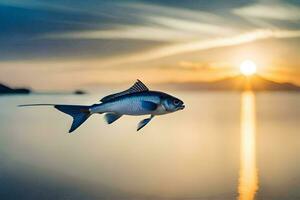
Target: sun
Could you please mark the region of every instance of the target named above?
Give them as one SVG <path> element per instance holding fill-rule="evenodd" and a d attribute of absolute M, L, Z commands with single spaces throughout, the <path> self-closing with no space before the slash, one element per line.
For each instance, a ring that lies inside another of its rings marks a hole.
<path fill-rule="evenodd" d="M 254 75 L 257 71 L 257 67 L 255 63 L 253 61 L 249 60 L 244 60 L 240 65 L 240 73 L 244 75 L 245 76 L 249 76 Z"/>

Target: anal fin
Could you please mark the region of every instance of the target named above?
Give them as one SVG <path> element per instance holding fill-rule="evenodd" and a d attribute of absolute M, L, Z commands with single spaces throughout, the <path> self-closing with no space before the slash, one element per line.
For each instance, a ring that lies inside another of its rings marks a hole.
<path fill-rule="evenodd" d="M 108 124 L 110 124 L 114 122 L 119 119 L 122 115 L 114 113 L 106 113 L 104 116 L 105 119 Z"/>

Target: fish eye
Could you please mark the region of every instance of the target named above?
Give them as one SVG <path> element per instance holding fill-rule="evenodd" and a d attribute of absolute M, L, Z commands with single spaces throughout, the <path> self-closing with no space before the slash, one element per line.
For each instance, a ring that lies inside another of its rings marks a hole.
<path fill-rule="evenodd" d="M 173 101 L 174 105 L 179 105 L 180 101 L 179 100 L 175 100 Z"/>

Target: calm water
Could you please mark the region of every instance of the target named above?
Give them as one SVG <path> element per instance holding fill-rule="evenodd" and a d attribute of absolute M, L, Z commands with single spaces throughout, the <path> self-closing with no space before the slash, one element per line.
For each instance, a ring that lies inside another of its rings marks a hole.
<path fill-rule="evenodd" d="M 240 93 L 185 93 L 175 92 L 176 95 L 184 100 L 187 106 L 184 111 L 154 118 L 141 132 L 135 132 L 137 124 L 144 117 L 123 117 L 112 125 L 106 125 L 101 114 L 92 117 L 72 135 L 67 134 L 71 121 L 70 117 L 49 107 L 17 108 L 15 105 L 29 103 L 58 103 L 91 104 L 97 101 L 103 95 L 69 96 L 56 95 L 50 96 L 0 96 L 0 199 L 171 199 L 236 200 L 300 199 L 300 93 L 264 93 L 254 94 L 250 92 Z"/>

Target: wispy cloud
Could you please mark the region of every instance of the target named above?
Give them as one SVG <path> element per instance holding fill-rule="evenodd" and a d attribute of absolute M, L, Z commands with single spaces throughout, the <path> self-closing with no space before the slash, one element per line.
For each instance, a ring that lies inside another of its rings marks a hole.
<path fill-rule="evenodd" d="M 252 17 L 265 19 L 282 20 L 300 20 L 300 7 L 295 5 L 292 5 L 282 1 L 262 1 L 251 5 L 239 8 L 233 9 L 233 13 L 234 13 L 240 16 L 247 17 Z"/>
<path fill-rule="evenodd" d="M 44 35 L 43 38 L 62 39 L 129 39 L 144 40 L 163 41 L 178 42 L 187 41 L 204 38 L 211 36 L 229 35 L 235 32 L 232 28 L 226 27 L 222 27 L 218 25 L 211 24 L 205 23 L 201 23 L 194 21 L 183 20 L 178 18 L 173 18 L 157 16 L 146 17 L 145 20 L 153 25 L 136 26 L 132 25 L 120 25 L 116 27 L 111 30 L 98 30 L 84 31 L 53 34 Z"/>
<path fill-rule="evenodd" d="M 109 13 L 107 10 L 101 9 L 97 6 L 97 12 L 92 8 L 94 7 L 90 7 L 89 4 L 84 4 L 89 6 L 85 7 L 87 6 L 79 6 L 82 4 L 77 4 L 79 3 L 74 1 L 70 2 L 73 3 L 70 5 L 66 2 L 61 2 L 59 3 L 55 2 L 51 2 L 36 0 L 25 0 L 27 1 L 19 0 L 0 0 L 0 5 L 13 6 L 13 7 L 26 8 L 41 10 L 48 11 L 69 12 L 93 15 L 96 16 L 102 16 L 114 18 L 115 16 Z"/>
<path fill-rule="evenodd" d="M 260 21 L 262 28 L 249 27 L 247 31 L 242 31 L 240 24 L 232 24 L 230 18 L 225 18 L 220 15 L 201 11 L 193 11 L 180 8 L 173 8 L 162 6 L 147 4 L 126 4 L 122 5 L 131 9 L 136 9 L 135 15 L 141 18 L 143 23 L 136 25 L 118 25 L 106 30 L 93 30 L 61 33 L 44 35 L 43 37 L 54 39 L 111 39 L 115 40 L 120 39 L 145 40 L 169 42 L 153 49 L 121 56 L 103 61 L 106 65 L 111 65 L 152 60 L 170 56 L 203 50 L 222 47 L 237 45 L 259 40 L 271 38 L 295 38 L 300 37 L 300 30 L 283 29 L 272 25 L 266 26 L 267 22 L 263 20 Z M 256 3 L 248 6 L 234 9 L 229 12 L 239 16 L 245 16 L 254 20 L 256 17 L 280 19 L 297 19 L 300 12 L 297 12 L 299 8 L 295 7 L 289 12 L 292 7 L 288 4 L 279 3 L 273 6 L 269 4 Z M 269 11 L 273 11 L 271 15 Z"/>
<path fill-rule="evenodd" d="M 203 40 L 183 43 L 168 45 L 152 50 L 140 53 L 137 53 L 116 59 L 109 59 L 101 63 L 108 65 L 115 65 L 152 60 L 186 53 L 223 47 L 237 45 L 251 42 L 264 39 L 275 38 L 295 38 L 300 37 L 300 30 L 257 30 L 253 31 L 247 33 L 241 34 L 235 36 L 222 38 L 216 38 L 208 40 L 203 41 Z"/>
<path fill-rule="evenodd" d="M 172 42 L 177 41 L 182 41 L 193 38 L 193 35 L 183 31 L 178 31 L 167 28 L 159 27 L 144 26 L 124 25 L 120 25 L 116 29 L 108 30 L 97 30 L 87 31 L 73 32 L 54 34 L 46 34 L 41 38 L 56 39 L 127 39 L 140 40 L 163 41 L 168 41 Z"/>
<path fill-rule="evenodd" d="M 99 29 L 58 33 L 45 34 L 42 38 L 61 39 L 124 39 L 147 40 L 157 41 L 178 42 L 197 40 L 214 36 L 224 36 L 236 33 L 236 28 L 232 27 L 224 26 L 224 20 L 222 17 L 206 12 L 186 10 L 187 9 L 172 8 L 148 4 L 122 4 L 123 7 L 133 11 L 133 16 L 140 19 L 140 22 L 136 24 L 124 24 L 120 25 L 118 24 L 113 26 L 109 29 Z"/>

